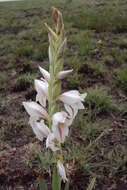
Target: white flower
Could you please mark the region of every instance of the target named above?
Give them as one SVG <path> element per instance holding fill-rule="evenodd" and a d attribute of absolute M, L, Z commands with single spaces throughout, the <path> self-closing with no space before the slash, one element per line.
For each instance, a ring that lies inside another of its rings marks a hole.
<path fill-rule="evenodd" d="M 46 99 L 48 99 L 48 83 L 45 81 L 38 80 L 36 79 L 34 83 L 35 83 L 35 88 L 37 92 L 36 99 L 37 102 L 38 100 L 40 104 L 44 107 L 46 107 Z"/>
<path fill-rule="evenodd" d="M 61 161 L 59 160 L 57 163 L 58 172 L 64 183 L 66 183 L 64 182 L 69 180 L 67 179 L 65 169 Z"/>
<path fill-rule="evenodd" d="M 43 140 L 43 138 L 48 136 L 50 132 L 49 127 L 48 129 L 47 124 L 46 126 L 43 120 L 42 120 L 39 122 L 34 121 L 31 117 L 29 121 L 29 122 L 37 138 L 41 141 Z"/>
<path fill-rule="evenodd" d="M 67 76 L 73 72 L 73 69 L 70 70 L 62 71 L 61 70 L 58 74 L 57 72 L 56 78 L 59 79 L 63 79 L 67 77 Z"/>
<path fill-rule="evenodd" d="M 66 92 L 61 95 L 60 98 L 60 99 L 64 104 L 66 110 L 69 114 L 70 118 L 73 118 L 74 119 L 76 115 L 77 114 L 79 109 L 84 109 L 84 106 L 82 102 L 83 102 L 87 94 L 86 93 L 82 94 L 78 93 L 80 92 L 76 90 L 73 90 Z"/>
<path fill-rule="evenodd" d="M 80 102 L 70 105 L 66 104 L 64 104 L 64 106 L 70 117 L 71 118 L 73 118 L 74 119 L 77 114 L 79 109 L 84 109 L 84 105 Z"/>
<path fill-rule="evenodd" d="M 60 96 L 60 100 L 64 103 L 70 105 L 83 101 L 84 101 L 84 97 L 86 97 L 86 93 L 84 94 L 80 94 L 79 91 L 75 90 L 72 90 L 64 93 Z"/>
<path fill-rule="evenodd" d="M 44 78 L 47 82 L 50 80 L 50 73 L 41 67 L 39 65 L 39 69 Z"/>
<path fill-rule="evenodd" d="M 53 133 L 50 133 L 47 138 L 46 141 L 46 148 L 50 148 L 52 151 L 56 151 L 59 150 L 59 146 L 58 148 L 55 143 L 56 143 L 56 138 Z"/>
<path fill-rule="evenodd" d="M 46 110 L 41 106 L 35 102 L 31 101 L 32 102 L 23 102 L 23 105 L 30 116 L 32 118 L 35 120 L 37 120 L 41 118 L 42 119 L 47 119 L 48 118 L 48 114 Z"/>
<path fill-rule="evenodd" d="M 54 134 L 54 135 L 57 139 L 59 142 L 63 143 L 65 141 L 65 137 L 68 136 L 69 131 L 68 127 L 70 124 L 68 121 L 67 117 L 68 117 L 67 113 L 62 111 L 63 112 L 58 112 L 53 115 L 52 122 L 52 130 Z"/>

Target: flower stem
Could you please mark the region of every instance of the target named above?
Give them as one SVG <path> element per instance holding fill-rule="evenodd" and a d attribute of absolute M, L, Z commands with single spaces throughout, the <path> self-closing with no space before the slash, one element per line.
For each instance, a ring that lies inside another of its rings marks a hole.
<path fill-rule="evenodd" d="M 59 48 L 61 44 L 61 40 L 57 40 L 59 41 L 50 41 L 50 46 L 49 51 L 51 51 L 50 54 L 51 58 L 50 56 L 50 78 L 48 91 L 49 95 L 49 128 L 51 129 L 52 122 L 52 118 L 53 114 L 59 111 L 59 104 L 57 102 L 58 99 L 60 94 L 61 94 L 61 81 L 56 79 L 56 74 L 60 71 L 62 70 L 63 64 L 63 58 L 59 57 Z"/>

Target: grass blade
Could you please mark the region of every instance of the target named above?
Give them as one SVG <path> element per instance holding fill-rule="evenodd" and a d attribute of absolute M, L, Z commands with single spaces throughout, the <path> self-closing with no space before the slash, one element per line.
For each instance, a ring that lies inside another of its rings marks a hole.
<path fill-rule="evenodd" d="M 92 190 L 95 184 L 96 178 L 95 176 L 91 181 L 87 189 L 88 190 Z"/>

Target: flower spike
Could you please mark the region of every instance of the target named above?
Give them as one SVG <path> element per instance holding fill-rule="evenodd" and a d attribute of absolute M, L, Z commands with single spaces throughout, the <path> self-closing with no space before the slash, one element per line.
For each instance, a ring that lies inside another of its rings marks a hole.
<path fill-rule="evenodd" d="M 63 18 L 61 12 L 57 8 L 53 7 L 52 10 L 52 16 L 55 23 L 55 30 L 51 29 L 45 22 L 45 26 L 48 32 L 49 41 L 49 45 L 48 52 L 50 66 L 49 67 L 49 72 L 41 67 L 39 65 L 39 69 L 42 75 L 42 79 L 35 79 L 34 84 L 36 92 L 37 92 L 36 97 L 36 101 L 27 102 L 23 102 L 23 106 L 28 113 L 30 117 L 29 118 L 29 122 L 36 136 L 36 138 L 44 143 L 45 141 L 46 148 L 51 150 L 53 160 L 53 164 L 56 164 L 55 169 L 57 166 L 58 173 L 64 183 L 68 180 L 66 176 L 66 172 L 64 166 L 62 162 L 63 161 L 62 150 L 62 145 L 69 134 L 69 128 L 77 114 L 79 109 L 84 109 L 83 101 L 86 97 L 86 93 L 82 94 L 77 90 L 70 90 L 66 92 L 62 93 L 62 79 L 64 79 L 72 73 L 73 69 L 67 70 L 63 70 L 63 60 L 66 46 L 67 42 L 67 38 L 65 37 L 64 28 Z M 63 104 L 62 106 L 61 101 Z"/>

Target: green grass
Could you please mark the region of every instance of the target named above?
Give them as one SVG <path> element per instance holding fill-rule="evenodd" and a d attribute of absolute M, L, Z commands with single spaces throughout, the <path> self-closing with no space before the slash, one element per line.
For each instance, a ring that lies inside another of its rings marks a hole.
<path fill-rule="evenodd" d="M 2 89 L 6 89 L 7 85 L 8 86 L 9 75 L 10 74 L 5 72 L 5 71 L 1 72 L 0 73 L 0 88 Z"/>
<path fill-rule="evenodd" d="M 83 13 L 79 13 L 79 15 L 72 18 L 74 26 L 81 29 L 89 29 L 94 30 L 97 32 L 115 32 L 122 31 L 127 29 L 127 25 L 126 21 L 127 17 L 125 10 L 123 13 L 122 10 L 115 6 L 112 8 L 109 2 L 109 5 L 105 6 L 104 10 L 103 7 L 100 6 L 98 9 L 92 9 L 88 8 L 87 11 Z"/>
<path fill-rule="evenodd" d="M 34 83 L 34 79 L 36 78 L 36 75 L 30 73 L 27 73 L 23 74 L 18 78 L 16 83 L 14 87 L 14 91 L 21 91 L 26 90 L 33 87 Z"/>
<path fill-rule="evenodd" d="M 103 88 L 96 88 L 94 89 L 88 89 L 88 94 L 86 98 L 86 101 L 85 102 L 88 107 L 88 110 L 93 113 L 90 113 L 93 115 L 94 114 L 96 115 L 102 113 L 100 114 L 109 113 L 113 110 L 114 106 L 114 104 L 112 96 L 109 95 L 107 91 Z"/>
<path fill-rule="evenodd" d="M 127 36 L 121 36 L 116 43 L 120 48 L 127 48 Z"/>
<path fill-rule="evenodd" d="M 116 76 L 115 83 L 118 88 L 125 92 L 127 92 L 127 67 L 126 66 L 124 67 L 119 68 L 116 72 Z"/>
<path fill-rule="evenodd" d="M 86 30 L 87 31 L 83 31 L 79 32 L 75 37 L 74 35 L 74 39 L 76 43 L 78 50 L 79 54 L 83 56 L 87 56 L 93 53 L 91 52 L 95 49 L 96 45 L 96 41 L 92 36 L 90 32 Z"/>
<path fill-rule="evenodd" d="M 107 65 L 111 66 L 112 65 L 114 61 L 113 57 L 109 54 L 108 54 L 104 56 L 103 59 L 104 63 Z"/>
<path fill-rule="evenodd" d="M 122 58 L 122 54 L 119 48 L 115 47 L 117 48 L 112 48 L 111 53 L 112 58 L 113 56 L 113 62 L 115 65 L 119 65 L 123 63 L 124 61 Z"/>
<path fill-rule="evenodd" d="M 90 63 L 92 62 L 88 63 L 87 63 L 89 68 L 91 68 L 95 74 L 96 75 L 98 75 L 99 77 L 99 75 L 105 78 L 106 78 L 107 74 L 108 74 L 108 70 L 104 62 L 105 61 L 100 61 L 97 63 Z"/>
<path fill-rule="evenodd" d="M 12 47 L 14 55 L 18 58 L 26 57 L 27 58 L 35 60 L 41 61 L 46 58 L 47 58 L 48 54 L 47 51 L 48 53 L 47 47 L 48 49 L 48 44 L 46 43 L 39 44 L 35 44 L 35 42 L 31 42 L 30 44 L 26 44 L 24 40 L 22 43 L 21 41 L 19 45 L 17 44 L 13 45 Z"/>
<path fill-rule="evenodd" d="M 88 117 L 84 117 L 82 112 L 81 114 L 80 112 L 79 116 L 73 125 L 73 127 L 76 132 L 78 131 L 79 134 L 78 135 L 79 138 L 86 143 L 87 146 L 88 142 L 91 142 L 95 140 L 107 127 L 108 126 L 102 125 L 100 121 L 97 121 L 93 122 L 89 121 Z M 85 147 L 85 144 L 84 145 Z"/>

